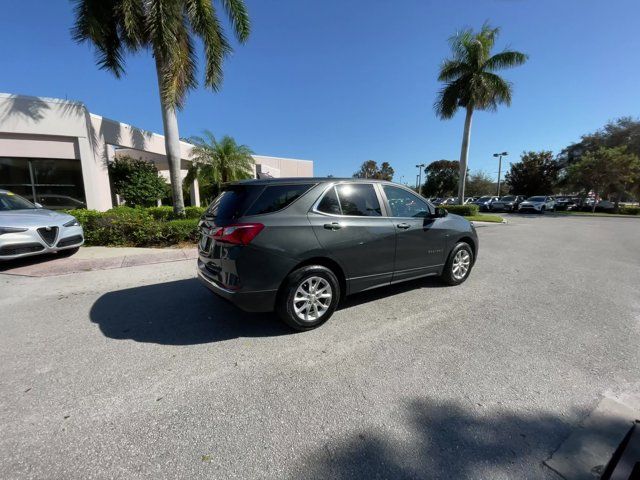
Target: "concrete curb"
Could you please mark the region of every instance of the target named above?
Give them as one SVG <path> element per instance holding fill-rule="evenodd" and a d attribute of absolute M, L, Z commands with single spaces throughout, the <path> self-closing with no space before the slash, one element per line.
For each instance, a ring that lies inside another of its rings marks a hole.
<path fill-rule="evenodd" d="M 631 427 L 633 421 L 640 417 L 640 398 L 634 397 L 623 402 L 605 396 L 587 418 L 581 423 L 544 464 L 560 475 L 565 480 L 593 480 L 600 477 L 618 445 Z"/>
<path fill-rule="evenodd" d="M 66 258 L 47 258 L 40 262 L 34 257 L 36 263 L 20 264 L 12 268 L 10 265 L 5 271 L 0 270 L 0 274 L 34 277 L 44 277 L 64 275 L 89 271 L 104 270 L 188 260 L 195 260 L 198 256 L 196 247 L 187 249 L 163 249 L 155 253 L 115 256 L 104 258 L 78 259 L 72 257 Z"/>

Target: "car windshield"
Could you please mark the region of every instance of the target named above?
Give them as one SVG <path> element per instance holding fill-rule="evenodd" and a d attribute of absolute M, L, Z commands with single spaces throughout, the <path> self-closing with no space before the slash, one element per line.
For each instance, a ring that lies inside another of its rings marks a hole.
<path fill-rule="evenodd" d="M 535 202 L 543 202 L 545 201 L 545 197 L 541 196 L 536 196 L 528 198 L 528 201 Z"/>
<path fill-rule="evenodd" d="M 505 196 L 500 199 L 500 200 L 505 201 L 512 201 L 516 199 L 516 197 L 514 196 Z"/>
<path fill-rule="evenodd" d="M 491 199 L 493 197 L 489 196 L 482 196 L 484 197 L 480 197 L 478 201 L 486 201 Z"/>
<path fill-rule="evenodd" d="M 22 210 L 27 209 L 36 209 L 37 207 L 32 203 L 24 198 L 14 194 L 10 192 L 0 192 L 0 211 Z"/>

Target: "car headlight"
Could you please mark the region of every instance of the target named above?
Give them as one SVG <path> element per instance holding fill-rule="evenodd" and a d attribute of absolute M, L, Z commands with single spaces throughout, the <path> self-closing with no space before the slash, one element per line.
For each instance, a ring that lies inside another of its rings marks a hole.
<path fill-rule="evenodd" d="M 28 228 L 10 227 L 1 227 L 0 225 L 0 235 L 8 233 L 24 232 L 28 230 Z"/>
<path fill-rule="evenodd" d="M 76 218 L 74 217 L 73 219 L 65 223 L 64 226 L 65 227 L 80 226 L 80 224 Z"/>

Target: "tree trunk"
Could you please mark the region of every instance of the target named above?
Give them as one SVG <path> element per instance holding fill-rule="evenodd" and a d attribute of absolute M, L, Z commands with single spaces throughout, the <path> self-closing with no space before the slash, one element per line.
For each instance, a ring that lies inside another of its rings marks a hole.
<path fill-rule="evenodd" d="M 165 101 L 162 95 L 162 68 L 160 56 L 158 54 L 154 54 L 156 65 L 164 130 L 166 157 L 168 161 L 174 213 L 178 216 L 185 216 L 181 171 L 181 160 L 180 141 L 177 118 L 177 113 L 175 107 L 168 105 Z"/>
<path fill-rule="evenodd" d="M 462 143 L 460 158 L 459 182 L 458 195 L 458 200 L 460 205 L 464 205 L 465 193 L 465 188 L 467 169 L 471 126 L 472 122 L 473 108 L 468 106 L 466 110 L 466 115 Z"/>

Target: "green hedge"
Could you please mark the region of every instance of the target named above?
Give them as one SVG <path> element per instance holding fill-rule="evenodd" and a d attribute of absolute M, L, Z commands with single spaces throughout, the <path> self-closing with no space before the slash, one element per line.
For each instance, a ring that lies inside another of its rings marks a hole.
<path fill-rule="evenodd" d="M 164 221 L 177 219 L 173 212 L 173 207 L 169 206 L 161 206 L 159 207 L 150 207 L 145 209 L 154 219 Z M 189 206 L 185 208 L 185 217 L 188 219 L 199 219 L 204 213 L 206 209 L 203 207 Z"/>
<path fill-rule="evenodd" d="M 479 207 L 474 204 L 469 204 L 465 205 L 443 205 L 442 207 L 446 209 L 448 212 L 459 215 L 464 216 L 472 216 L 477 215 L 479 211 Z"/>
<path fill-rule="evenodd" d="M 162 212 L 167 208 L 172 212 L 171 207 L 132 208 L 128 207 L 117 207 L 105 212 L 100 212 L 93 210 L 78 209 L 68 212 L 76 217 L 83 227 L 86 245 L 147 247 L 154 246 L 169 246 L 184 242 L 196 243 L 197 237 L 197 230 L 198 220 L 204 209 L 197 207 L 188 207 L 191 218 L 181 219 L 171 219 L 171 215 L 166 215 Z"/>
<path fill-rule="evenodd" d="M 640 215 L 640 206 L 625 206 L 620 208 L 619 212 L 620 214 L 631 215 Z"/>

